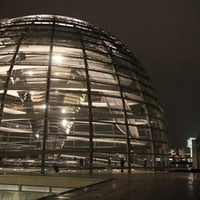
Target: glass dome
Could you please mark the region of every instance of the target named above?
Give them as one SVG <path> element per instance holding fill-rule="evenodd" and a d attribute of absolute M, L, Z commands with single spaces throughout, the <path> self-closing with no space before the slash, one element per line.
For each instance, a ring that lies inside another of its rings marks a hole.
<path fill-rule="evenodd" d="M 83 167 L 91 172 L 93 169 L 109 167 L 116 168 L 120 167 L 120 160 L 124 159 L 125 167 L 129 171 L 134 168 L 147 166 L 149 168 L 166 168 L 167 162 L 168 140 L 166 126 L 163 116 L 163 112 L 149 78 L 141 64 L 131 51 L 114 37 L 105 31 L 86 22 L 68 17 L 49 15 L 33 15 L 1 21 L 0 29 L 0 138 L 1 166 L 11 165 L 18 166 L 40 167 L 42 173 L 55 162 L 61 168 L 72 168 Z"/>

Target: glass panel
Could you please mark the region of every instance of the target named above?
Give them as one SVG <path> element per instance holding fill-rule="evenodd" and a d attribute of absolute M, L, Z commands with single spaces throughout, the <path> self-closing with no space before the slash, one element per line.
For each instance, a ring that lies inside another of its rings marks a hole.
<path fill-rule="evenodd" d="M 22 44 L 41 44 L 39 45 L 45 44 L 49 45 L 50 43 L 51 34 L 52 30 L 52 26 L 47 26 L 49 25 L 44 26 L 38 25 L 34 25 L 30 26 L 22 42 Z"/>
<path fill-rule="evenodd" d="M 117 85 L 108 85 L 101 83 L 95 82 L 93 85 L 92 81 L 90 87 L 91 87 L 91 91 L 94 93 L 98 93 L 100 95 L 102 94 L 107 96 L 118 97 L 120 98 L 119 86 Z"/>
<path fill-rule="evenodd" d="M 6 185 L 0 185 L 0 190 L 11 190 L 18 191 L 19 190 L 19 186 L 17 185 L 8 185 L 4 184 Z"/>
<path fill-rule="evenodd" d="M 117 56 L 113 58 L 115 62 L 115 64 L 116 62 L 118 66 L 117 67 L 121 73 L 120 74 L 124 71 L 124 75 L 126 74 L 128 75 L 125 71 L 131 71 L 141 75 L 146 76 L 146 72 L 142 69 L 144 68 L 142 68 L 137 65 L 137 66 L 132 64 L 132 61 L 134 60 L 129 60 L 129 59 L 127 60 L 123 58 L 117 57 Z"/>
<path fill-rule="evenodd" d="M 151 88 L 142 84 L 141 83 L 140 87 L 143 92 L 153 96 L 156 96 L 155 91 Z"/>
<path fill-rule="evenodd" d="M 55 54 L 53 54 L 52 59 L 52 63 L 53 65 L 67 68 L 69 67 L 78 68 L 83 68 L 85 67 L 84 60 L 79 58 L 68 57 L 63 55 Z"/>
<path fill-rule="evenodd" d="M 77 34 L 77 32 L 74 28 L 64 27 L 55 27 L 54 40 L 54 45 L 69 47 L 81 48 L 80 37 L 79 39 L 79 34 Z"/>
<path fill-rule="evenodd" d="M 9 45 L 13 45 L 15 46 L 21 35 L 15 35 L 15 33 L 10 34 L 6 33 L 6 34 L 1 33 L 0 40 L 0 47 L 3 48 L 4 52 L 8 47 L 9 50 L 9 47 L 14 47 Z"/>
<path fill-rule="evenodd" d="M 72 149 L 71 152 L 71 156 L 72 154 L 75 158 L 76 155 L 81 155 L 79 154 L 85 150 L 88 154 L 89 152 L 89 139 L 88 135 L 87 137 L 80 133 L 80 135 L 71 135 L 67 136 L 67 137 L 64 143 L 63 149 L 65 150 L 65 149 L 69 151 L 71 149 Z M 87 130 L 88 128 L 88 126 L 87 128 L 85 124 L 83 127 L 83 129 Z M 88 133 L 88 131 L 85 131 L 85 133 Z"/>
<path fill-rule="evenodd" d="M 91 96 L 92 100 L 92 105 L 95 107 L 105 107 L 109 110 L 110 109 L 123 110 L 122 100 L 119 98 L 112 97 L 100 95 L 93 95 Z"/>
<path fill-rule="evenodd" d="M 5 97 L 4 102 L 3 112 L 4 118 L 1 122 L 1 126 L 0 131 L 2 132 L 1 145 L 2 149 L 6 146 L 6 148 L 11 149 L 25 149 L 29 148 L 33 149 L 37 148 L 41 148 L 41 137 L 43 129 L 44 121 L 44 112 L 46 107 L 45 103 L 46 87 L 46 80 L 47 66 L 35 66 L 34 72 L 31 65 L 15 65 L 12 71 L 8 88 L 7 93 Z M 8 147 L 4 141 L 9 141 L 9 145 Z"/>
<path fill-rule="evenodd" d="M 117 62 L 116 67 L 116 69 L 119 75 L 120 73 L 120 77 L 121 76 L 129 78 L 132 78 L 133 72 L 134 71 L 128 70 L 130 69 L 123 66 L 120 66 Z"/>
<path fill-rule="evenodd" d="M 93 81 L 103 82 L 104 83 L 117 84 L 117 82 L 116 78 L 113 74 L 109 74 L 104 72 L 93 71 L 89 71 L 90 80 Z"/>
<path fill-rule="evenodd" d="M 124 115 L 123 111 L 117 110 L 119 109 L 106 108 L 107 106 L 99 108 L 96 107 L 92 109 L 93 111 L 93 117 L 95 121 L 102 121 L 113 122 L 115 123 L 119 122 L 123 123 L 124 121 Z"/>
<path fill-rule="evenodd" d="M 137 140 L 131 139 L 131 144 L 133 151 L 133 153 L 138 154 L 151 154 L 152 152 L 152 142 L 150 141 L 141 140 Z"/>
<path fill-rule="evenodd" d="M 163 118 L 163 114 L 161 108 L 154 107 L 150 105 L 147 105 L 148 113 L 150 117 L 153 117 L 162 119 Z"/>
<path fill-rule="evenodd" d="M 49 53 L 50 49 L 50 46 L 48 45 L 41 45 L 37 44 L 39 45 L 27 44 L 25 45 L 20 45 L 19 52 L 22 53 L 26 53 L 27 55 L 27 56 L 32 53 L 34 54 L 37 53 L 41 52 L 41 54 Z"/>
<path fill-rule="evenodd" d="M 109 62 L 110 64 L 111 60 L 110 57 L 106 54 L 101 54 L 93 51 L 87 50 L 86 49 L 87 58 L 93 60 L 98 61 Z"/>
<path fill-rule="evenodd" d="M 74 82 L 74 87 L 72 87 L 73 83 L 67 83 L 66 87 L 58 78 L 58 84 L 54 84 L 55 79 L 51 79 L 52 83 L 51 82 L 51 87 L 56 89 L 50 92 L 49 101 L 50 102 L 49 107 L 49 115 L 48 113 L 49 121 L 48 147 L 48 148 L 53 149 L 60 149 L 68 147 L 75 148 L 79 145 L 88 145 L 89 140 L 88 139 L 89 132 L 88 117 L 89 116 L 88 111 L 88 105 L 87 94 L 80 92 L 80 87 L 84 87 L 82 86 L 80 81 Z M 69 79 L 68 82 L 72 82 Z M 60 88 L 63 87 L 63 90 Z M 67 82 L 67 80 L 64 81 Z M 84 137 L 87 136 L 87 138 Z"/>
<path fill-rule="evenodd" d="M 165 154 L 166 150 L 165 152 L 165 145 L 162 144 L 164 143 L 161 143 L 154 141 L 154 152 L 155 156 L 161 157 L 160 156 L 161 154 Z"/>
<path fill-rule="evenodd" d="M 132 91 L 136 90 L 137 92 L 139 90 L 138 83 L 136 80 L 131 79 L 119 76 L 121 77 L 119 77 L 120 79 L 120 83 L 123 87 L 127 87 L 131 89 Z"/>
<path fill-rule="evenodd" d="M 114 69 L 113 70 L 113 65 L 111 63 L 107 63 L 90 60 L 87 60 L 89 69 L 92 69 L 100 71 L 105 71 L 113 73 Z"/>
<path fill-rule="evenodd" d="M 43 128 L 43 120 L 38 118 L 37 119 L 33 119 L 29 120 L 30 116 L 29 114 L 28 118 L 23 120 L 23 118 L 20 119 L 20 116 L 18 116 L 18 120 L 15 120 L 14 115 L 11 115 L 9 119 L 5 120 L 2 120 L 1 125 L 0 131 L 1 135 L 0 141 L 1 145 L 1 149 L 5 149 L 3 148 L 15 150 L 23 149 L 27 149 L 29 148 L 33 150 L 36 148 L 41 148 L 40 133 L 41 128 Z M 31 152 L 26 152 L 27 156 L 29 156 Z"/>
<path fill-rule="evenodd" d="M 18 52 L 17 56 L 16 57 L 15 64 L 32 65 L 48 65 L 49 61 L 49 56 L 43 53 L 30 53 Z"/>
<path fill-rule="evenodd" d="M 55 90 L 56 93 L 58 90 L 69 91 L 78 91 L 82 90 L 82 91 L 86 90 L 86 82 L 82 80 L 78 79 L 76 80 L 72 78 L 73 74 L 73 72 L 71 73 L 70 69 L 67 73 L 67 71 L 64 72 L 67 74 L 58 75 L 60 74 L 62 70 L 60 70 L 60 71 L 52 73 L 53 74 L 51 80 L 51 88 Z M 65 75 L 63 78 L 62 75 Z"/>
<path fill-rule="evenodd" d="M 19 65 L 15 65 L 12 72 L 10 79 L 9 88 L 13 90 L 14 89 L 21 89 L 23 88 L 27 90 L 31 90 L 37 87 L 41 88 L 45 88 L 44 87 L 46 83 L 47 67 L 48 66 L 34 66 L 34 70 L 33 71 L 33 66 Z"/>
<path fill-rule="evenodd" d="M 39 186 L 22 186 L 22 191 L 26 191 L 39 192 L 49 192 L 49 187 Z"/>
<path fill-rule="evenodd" d="M 114 133 L 114 126 L 113 124 L 101 123 L 96 123 L 93 125 L 94 135 L 97 136 L 101 136 L 108 135 L 112 136 Z"/>
<path fill-rule="evenodd" d="M 4 91 L 1 91 L 1 88 L 3 90 L 4 89 L 4 85 L 6 81 L 7 77 L 7 71 L 9 71 L 9 66 L 0 66 L 0 94 Z"/>
<path fill-rule="evenodd" d="M 106 171 L 105 167 L 108 168 L 112 167 L 114 169 L 120 169 L 121 167 L 120 160 L 123 158 L 125 160 L 124 167 L 127 167 L 126 150 L 126 146 L 124 145 L 116 145 L 116 147 L 110 148 L 107 149 L 107 152 L 105 148 L 102 152 L 104 153 L 100 153 L 96 152 L 97 150 L 96 148 L 94 155 L 94 160 L 93 162 L 94 168 L 98 168 L 100 171 L 103 166 L 104 171 L 105 169 Z"/>
<path fill-rule="evenodd" d="M 61 57 L 59 60 L 59 57 L 55 57 L 59 55 L 61 56 L 72 57 L 79 57 L 77 58 L 83 57 L 83 53 L 82 49 L 74 48 L 64 47 L 58 46 L 54 46 L 53 49 L 53 60 L 54 60 L 58 61 L 62 59 Z"/>
<path fill-rule="evenodd" d="M 80 30 L 80 32 L 82 36 L 85 41 L 89 41 L 96 42 L 101 44 L 102 42 L 102 40 L 100 38 L 101 35 L 96 31 L 94 32 L 92 28 L 93 27 L 84 26 L 84 27 L 80 25 L 81 26 L 77 26 L 78 28 L 82 28 L 82 30 Z"/>
<path fill-rule="evenodd" d="M 52 77 L 52 82 L 55 81 L 60 82 L 64 82 L 61 84 L 67 85 L 65 84 L 69 84 L 71 81 L 71 83 L 76 80 L 81 80 L 79 81 L 85 80 L 85 70 L 71 67 L 66 67 L 62 66 L 64 67 L 53 66 L 52 69 L 52 71 L 51 75 L 53 78 Z"/>
<path fill-rule="evenodd" d="M 135 168 L 152 168 L 153 166 L 152 157 L 153 159 L 152 155 L 146 154 L 131 154 L 131 165 Z"/>
<path fill-rule="evenodd" d="M 151 123 L 152 127 L 160 129 L 166 129 L 165 123 L 162 121 L 164 120 L 156 119 L 151 118 Z"/>
<path fill-rule="evenodd" d="M 5 52 L 0 51 L 0 64 L 10 64 L 12 60 L 14 55 L 13 56 L 13 52 L 9 54 L 7 53 L 3 53 Z"/>
<path fill-rule="evenodd" d="M 137 128 L 140 140 L 141 139 L 152 139 L 151 136 L 151 129 L 147 127 L 142 126 L 138 126 Z"/>
<path fill-rule="evenodd" d="M 95 42 L 86 42 L 85 40 L 84 45 L 84 47 L 89 50 L 94 50 L 92 51 L 96 50 L 97 52 L 108 53 L 106 48 L 105 47 L 105 46 L 100 43 L 97 43 L 97 40 L 93 41 Z M 91 41 L 91 38 L 90 39 Z"/>

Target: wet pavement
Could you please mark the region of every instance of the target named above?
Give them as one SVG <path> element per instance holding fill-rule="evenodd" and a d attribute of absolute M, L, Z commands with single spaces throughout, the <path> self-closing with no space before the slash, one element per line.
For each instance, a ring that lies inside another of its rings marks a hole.
<path fill-rule="evenodd" d="M 65 200 L 139 200 L 156 200 L 160 199 L 165 200 L 200 200 L 200 174 L 196 173 L 170 172 L 162 172 L 156 173 L 144 172 L 140 173 L 126 174 L 114 174 L 111 180 L 106 182 L 89 187 L 80 189 L 71 192 L 67 192 L 59 195 L 45 198 L 41 199 L 48 200 L 56 200 L 60 199 Z"/>

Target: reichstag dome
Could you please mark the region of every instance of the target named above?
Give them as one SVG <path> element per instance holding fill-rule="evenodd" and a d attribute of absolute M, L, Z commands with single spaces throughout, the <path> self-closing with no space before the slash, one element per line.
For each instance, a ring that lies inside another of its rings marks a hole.
<path fill-rule="evenodd" d="M 147 74 L 141 64 L 131 51 L 118 40 L 107 32 L 89 23 L 72 18 L 54 15 L 34 15 L 10 19 L 1 20 L 0 27 L 0 156 L 1 167 L 25 167 L 29 169 L 37 168 L 42 174 L 55 164 L 61 169 L 73 169 L 84 168 L 91 172 L 95 169 L 110 167 L 114 169 L 120 168 L 120 161 L 124 159 L 124 166 L 129 172 L 133 169 L 146 167 L 150 169 L 167 167 L 168 139 L 166 125 L 163 116 L 163 111 Z"/>

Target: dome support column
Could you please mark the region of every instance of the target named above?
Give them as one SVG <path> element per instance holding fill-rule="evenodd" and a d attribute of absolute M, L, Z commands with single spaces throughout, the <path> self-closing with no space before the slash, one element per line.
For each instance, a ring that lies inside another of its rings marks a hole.
<path fill-rule="evenodd" d="M 128 123 L 128 118 L 126 110 L 126 105 L 125 98 L 123 92 L 123 88 L 122 88 L 120 79 L 116 66 L 115 60 L 113 55 L 112 48 L 108 48 L 109 55 L 111 56 L 112 61 L 113 65 L 116 75 L 117 80 L 118 82 L 120 95 L 122 100 L 122 104 L 124 113 L 124 117 L 126 133 L 127 144 L 126 147 L 127 158 L 128 172 L 130 175 L 131 171 L 131 152 L 130 137 L 130 133 Z"/>
<path fill-rule="evenodd" d="M 7 77 L 5 82 L 4 85 L 4 91 L 1 98 L 0 116 L 0 122 L 1 122 L 3 115 L 4 104 L 6 99 L 8 88 L 12 73 L 14 67 L 15 61 L 17 57 L 17 53 L 18 54 L 21 43 L 27 31 L 27 27 L 25 31 L 25 32 L 20 35 L 22 36 L 18 39 L 17 44 L 13 57 L 11 61 L 10 67 L 7 73 Z"/>
<path fill-rule="evenodd" d="M 46 107 L 45 105 L 44 127 L 42 145 L 42 155 L 41 164 L 41 174 L 44 174 L 45 172 L 45 161 L 47 145 L 47 137 L 49 130 L 48 116 L 49 104 L 50 85 L 51 79 L 51 75 L 52 61 L 53 43 L 54 39 L 55 23 L 55 18 L 54 21 L 52 25 L 51 37 L 50 44 L 49 60 L 48 63 L 47 80 L 46 91 L 45 101 Z"/>
<path fill-rule="evenodd" d="M 86 76 L 87 92 L 88 103 L 89 115 L 89 173 L 92 174 L 93 172 L 93 150 L 94 152 L 93 143 L 93 120 L 92 105 L 91 94 L 90 79 L 88 67 L 87 56 L 85 49 L 85 48 L 81 34 L 79 33 L 80 40 L 81 42 L 83 55 L 84 59 L 85 69 Z"/>

